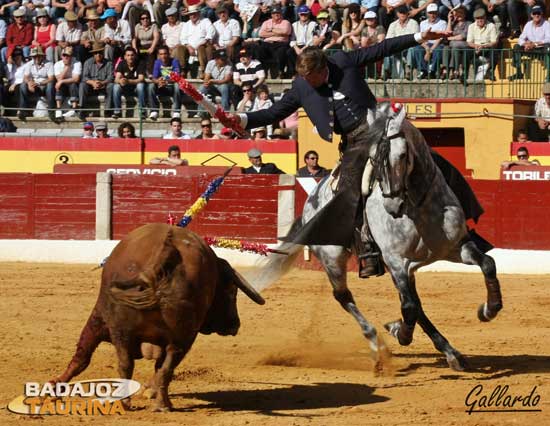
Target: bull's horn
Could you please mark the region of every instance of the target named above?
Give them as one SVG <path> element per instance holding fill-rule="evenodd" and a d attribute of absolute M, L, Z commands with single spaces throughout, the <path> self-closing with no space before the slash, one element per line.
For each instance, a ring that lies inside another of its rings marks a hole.
<path fill-rule="evenodd" d="M 264 305 L 265 301 L 264 299 L 241 274 L 236 271 L 237 270 L 231 269 L 234 276 L 236 286 L 240 289 L 252 300 L 256 303 L 260 305 Z"/>

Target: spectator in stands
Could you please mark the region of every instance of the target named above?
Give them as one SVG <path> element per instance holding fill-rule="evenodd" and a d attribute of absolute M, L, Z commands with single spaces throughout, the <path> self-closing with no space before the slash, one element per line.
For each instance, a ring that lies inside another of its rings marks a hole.
<path fill-rule="evenodd" d="M 247 153 L 249 161 L 251 164 L 251 166 L 243 169 L 243 174 L 284 174 L 284 172 L 277 167 L 274 163 L 262 163 L 262 152 L 256 148 L 252 148 Z"/>
<path fill-rule="evenodd" d="M 180 73 L 181 70 L 179 60 L 170 57 L 169 48 L 165 46 L 161 46 L 158 50 L 158 58 L 154 64 L 151 81 L 148 85 L 148 99 L 150 110 L 149 118 L 153 120 L 157 119 L 159 114 L 158 110 L 160 104 L 158 96 L 171 96 L 173 104 L 172 107 L 172 118 L 179 118 L 181 115 L 180 111 L 181 105 L 181 94 L 178 85 L 172 82 L 169 77 L 171 72 Z"/>
<path fill-rule="evenodd" d="M 145 78 L 146 72 L 144 63 L 138 61 L 137 53 L 133 47 L 126 47 L 124 51 L 124 60 L 121 61 L 116 68 L 113 90 L 113 98 L 114 110 L 112 117 L 116 119 L 122 116 L 121 105 L 122 101 L 121 98 L 123 94 L 126 96 L 137 94 L 141 118 L 146 118 L 146 87 Z"/>
<path fill-rule="evenodd" d="M 550 46 L 550 23 L 544 19 L 543 9 L 537 5 L 531 9 L 531 14 L 532 20 L 526 23 L 517 43 L 513 48 L 514 56 L 513 65 L 516 69 L 516 73 L 508 78 L 511 80 L 521 79 L 524 77 L 521 66 L 521 56 L 536 57 L 542 59 L 548 55 L 548 49 Z"/>
<path fill-rule="evenodd" d="M 323 167 L 318 164 L 319 156 L 317 152 L 313 150 L 309 150 L 304 154 L 304 158 L 305 166 L 299 169 L 297 173 L 297 177 L 313 177 L 320 178 L 330 174 L 330 171 Z"/>
<path fill-rule="evenodd" d="M 290 22 L 282 18 L 282 10 L 280 6 L 274 5 L 271 10 L 271 19 L 264 21 L 260 28 L 259 35 L 262 40 L 259 51 L 262 63 L 270 63 L 271 67 L 271 77 L 275 79 L 283 72 L 287 64 L 287 52 L 289 48 L 289 43 L 292 30 Z"/>
<path fill-rule="evenodd" d="M 148 12 L 144 11 L 139 15 L 139 22 L 135 27 L 135 34 L 132 40 L 132 46 L 138 53 L 138 60 L 144 64 L 147 71 L 147 75 L 151 74 L 156 57 L 156 53 L 160 43 L 160 32 L 156 24 L 151 22 L 151 18 Z"/>
<path fill-rule="evenodd" d="M 520 129 L 517 134 L 516 142 L 521 143 L 526 143 L 530 142 L 527 131 L 523 129 Z"/>
<path fill-rule="evenodd" d="M 342 25 L 342 30 L 341 35 L 338 40 L 338 43 L 342 45 L 345 50 L 349 51 L 357 49 L 361 46 L 361 34 L 365 25 L 361 14 L 360 5 L 353 3 L 348 6 L 348 15 L 344 19 Z"/>
<path fill-rule="evenodd" d="M 84 110 L 86 106 L 85 100 L 91 95 L 105 94 L 105 103 L 104 107 L 106 112 L 110 111 L 113 86 L 113 63 L 105 58 L 105 45 L 101 42 L 95 42 L 90 52 L 94 56 L 86 61 L 83 66 L 83 72 L 81 82 L 79 88 L 79 105 L 81 109 L 79 115 L 82 120 L 86 117 Z"/>
<path fill-rule="evenodd" d="M 264 110 L 269 108 L 274 104 L 270 98 L 269 90 L 267 85 L 263 85 L 258 88 L 257 93 L 252 110 L 255 111 Z M 268 125 L 267 130 L 268 136 L 271 136 L 273 129 L 273 125 Z"/>
<path fill-rule="evenodd" d="M 378 25 L 376 12 L 371 11 L 367 11 L 364 16 L 365 25 L 361 33 L 360 44 L 362 48 L 371 46 L 382 42 L 385 38 L 386 31 L 382 25 Z M 381 74 L 381 67 L 378 66 L 384 61 L 380 61 L 368 64 L 366 67 L 366 74 L 367 78 L 379 78 Z M 382 76 L 385 78 L 389 76 Z"/>
<path fill-rule="evenodd" d="M 415 59 L 418 70 L 417 79 L 435 78 L 440 64 L 443 45 L 441 43 L 441 39 L 436 40 L 429 40 L 415 47 L 414 50 Z M 434 31 L 445 31 L 447 27 L 447 22 L 439 18 L 437 4 L 431 3 L 426 8 L 428 18 L 420 23 L 420 31 L 422 32 L 426 31 L 430 28 Z"/>
<path fill-rule="evenodd" d="M 91 10 L 93 10 L 97 13 L 102 13 L 103 9 L 99 10 L 99 4 L 98 0 L 76 0 L 77 8 L 78 9 L 77 14 L 80 20 L 86 17 Z"/>
<path fill-rule="evenodd" d="M 198 72 L 198 79 L 204 78 L 205 70 L 207 63 L 212 56 L 212 47 L 216 32 L 214 27 L 209 19 L 200 17 L 200 8 L 197 4 L 189 7 L 186 13 L 189 17 L 188 21 L 183 23 L 181 32 L 180 43 L 184 47 L 182 60 L 181 64 L 186 74 L 189 69 L 188 62 L 194 63 L 198 58 L 199 65 Z"/>
<path fill-rule="evenodd" d="M 256 88 L 265 82 L 265 72 L 260 62 L 252 59 L 252 55 L 250 49 L 246 47 L 242 47 L 239 52 L 239 62 L 235 65 L 235 69 L 233 73 L 233 102 L 236 106 L 243 97 L 242 87 L 244 87 L 244 83 L 250 83 L 253 88 Z"/>
<path fill-rule="evenodd" d="M 36 14 L 36 25 L 34 29 L 34 37 L 32 43 L 32 47 L 41 46 L 46 55 L 46 59 L 50 62 L 55 62 L 56 33 L 56 25 L 51 22 L 48 12 L 45 8 L 40 8 Z"/>
<path fill-rule="evenodd" d="M 204 82 L 199 91 L 205 95 L 210 95 L 212 96 L 221 95 L 221 103 L 224 110 L 229 112 L 230 106 L 230 92 L 232 84 L 232 79 L 233 75 L 231 66 L 228 62 L 228 59 L 225 50 L 219 50 L 214 53 L 213 59 L 209 61 L 206 67 Z"/>
<path fill-rule="evenodd" d="M 236 59 L 236 55 L 237 49 L 240 43 L 241 28 L 239 23 L 236 19 L 230 18 L 228 7 L 223 3 L 216 9 L 216 13 L 219 19 L 213 23 L 216 34 L 214 42 L 214 49 L 225 49 L 228 56 L 232 62 Z"/>
<path fill-rule="evenodd" d="M 75 8 L 75 0 L 51 0 L 50 16 L 51 16 L 55 23 L 61 18 L 64 17 L 65 13 L 69 12 L 73 12 Z"/>
<path fill-rule="evenodd" d="M 80 52 L 78 52 L 80 56 L 78 57 L 81 62 L 85 62 L 88 58 L 92 56 L 90 51 L 94 43 L 103 40 L 104 27 L 100 26 L 99 18 L 100 18 L 95 9 L 88 9 L 85 18 L 87 22 L 87 27 L 83 30 L 81 38 L 81 47 Z"/>
<path fill-rule="evenodd" d="M 83 126 L 83 133 L 82 138 L 95 138 L 94 131 L 94 126 L 92 122 L 85 122 Z"/>
<path fill-rule="evenodd" d="M 117 133 L 119 138 L 136 138 L 135 129 L 135 128 L 132 124 L 128 122 L 125 122 L 120 124 L 118 128 Z"/>
<path fill-rule="evenodd" d="M 207 139 L 205 140 L 214 139 L 219 139 L 219 136 L 213 133 L 212 128 L 212 123 L 210 118 L 206 117 L 201 120 L 201 130 L 200 134 L 195 138 L 198 139 Z"/>
<path fill-rule="evenodd" d="M 101 139 L 106 138 L 110 138 L 110 136 L 108 133 L 108 126 L 106 122 L 99 122 L 96 126 L 96 138 L 100 138 Z"/>
<path fill-rule="evenodd" d="M 164 43 L 170 50 L 170 56 L 177 59 L 182 67 L 184 64 L 182 62 L 184 58 L 184 49 L 180 42 L 181 29 L 183 24 L 178 19 L 178 9 L 175 7 L 171 7 L 165 10 L 165 14 L 168 22 L 161 26 L 161 30 L 162 38 Z"/>
<path fill-rule="evenodd" d="M 82 35 L 82 25 L 77 21 L 78 19 L 77 15 L 72 11 L 67 11 L 64 15 L 65 21 L 59 24 L 56 31 L 57 52 L 56 57 L 61 57 L 61 50 L 68 46 L 72 46 L 77 57 L 80 57 L 80 42 Z"/>
<path fill-rule="evenodd" d="M 381 0 L 380 6 L 378 10 L 378 15 L 380 24 L 385 28 L 388 29 L 390 23 L 394 21 L 396 17 L 396 10 L 401 6 L 406 6 L 407 2 L 403 0 Z"/>
<path fill-rule="evenodd" d="M 341 26 L 337 23 L 332 23 L 329 19 L 329 13 L 325 10 L 321 10 L 317 16 L 317 23 L 313 35 L 313 45 L 322 48 L 323 50 L 336 48 L 337 44 L 337 41 L 341 33 L 340 32 Z"/>
<path fill-rule="evenodd" d="M 540 166 L 541 165 L 539 161 L 535 159 L 536 160 L 529 160 L 530 155 L 527 148 L 522 146 L 522 147 L 518 148 L 516 155 L 518 160 L 514 161 L 505 161 L 501 163 L 501 167 L 506 170 L 507 170 L 514 166 L 525 166 L 536 165 Z"/>
<path fill-rule="evenodd" d="M 164 139 L 190 139 L 190 136 L 182 132 L 182 122 L 181 118 L 172 118 L 170 122 L 171 131 L 163 136 Z"/>
<path fill-rule="evenodd" d="M 157 24 L 160 28 L 167 23 L 167 18 L 165 13 L 172 5 L 172 0 L 155 0 L 153 7 L 153 13 L 154 19 Z"/>
<path fill-rule="evenodd" d="M 449 43 L 444 47 L 441 73 L 440 78 L 444 79 L 448 77 L 450 80 L 459 79 L 463 80 L 464 70 L 464 63 L 465 53 L 468 48 L 466 40 L 469 26 L 472 24 L 466 20 L 466 8 L 460 6 L 455 9 L 448 12 L 448 16 L 447 31 L 453 33 L 448 38 Z"/>
<path fill-rule="evenodd" d="M 255 90 L 251 83 L 243 83 L 242 88 L 243 97 L 239 102 L 236 109 L 237 112 L 247 112 L 251 111 L 254 105 L 255 97 Z"/>
<path fill-rule="evenodd" d="M 102 42 L 105 43 L 105 57 L 110 61 L 115 61 L 123 55 L 125 46 L 131 43 L 131 32 L 129 24 L 126 20 L 118 19 L 116 11 L 113 9 L 107 9 L 100 18 L 105 20 L 103 36 Z"/>
<path fill-rule="evenodd" d="M 0 1 L 0 16 L 2 20 L 9 22 L 9 21 L 12 16 L 14 17 L 13 13 L 20 7 L 20 2 L 17 0 L 13 1 L 7 0 L 4 0 Z"/>
<path fill-rule="evenodd" d="M 251 135 L 253 140 L 263 140 L 267 139 L 267 127 L 263 126 L 251 130 Z"/>
<path fill-rule="evenodd" d="M 494 80 L 494 75 L 493 71 L 497 61 L 498 54 L 492 50 L 498 45 L 498 36 L 495 25 L 487 21 L 486 13 L 484 9 L 480 8 L 475 10 L 473 15 L 475 22 L 468 27 L 467 42 L 469 47 L 473 49 L 474 61 L 474 65 L 477 66 L 476 80 L 483 80 L 486 73 L 490 79 Z M 466 62 L 465 74 L 467 73 L 468 67 L 470 61 Z"/>
<path fill-rule="evenodd" d="M 153 23 L 155 22 L 153 9 L 152 5 L 152 1 L 148 0 L 131 0 L 127 1 L 124 7 L 121 19 L 129 21 L 130 28 L 135 28 L 137 24 L 139 24 L 141 17 L 144 12 L 148 15 Z"/>
<path fill-rule="evenodd" d="M 25 12 L 23 9 L 18 9 L 13 12 L 14 22 L 8 26 L 6 36 L 6 47 L 2 48 L 2 60 L 5 64 L 11 56 L 13 49 L 17 46 L 21 47 L 25 58 L 29 57 L 30 48 L 33 38 L 34 32 L 34 28 L 32 23 L 26 21 Z"/>
<path fill-rule="evenodd" d="M 412 79 L 413 56 L 414 48 L 409 48 L 391 56 L 387 56 L 384 60 L 384 74 L 386 77 L 390 76 L 393 78 L 404 78 L 408 80 Z M 392 38 L 403 35 L 410 34 L 416 34 L 419 30 L 419 25 L 416 20 L 409 18 L 407 6 L 401 5 L 394 10 L 398 18 L 390 24 L 385 38 Z"/>
<path fill-rule="evenodd" d="M 149 164 L 156 165 L 184 166 L 186 166 L 189 164 L 188 160 L 181 158 L 181 151 L 178 145 L 173 145 L 168 148 L 168 157 L 164 158 L 157 157 L 150 160 Z"/>
<path fill-rule="evenodd" d="M 61 60 L 55 63 L 54 68 L 54 74 L 56 79 L 55 88 L 56 92 L 55 97 L 57 109 L 55 113 L 55 118 L 59 119 L 63 117 L 67 118 L 76 116 L 76 110 L 78 107 L 78 88 L 82 72 L 82 63 L 73 57 L 73 48 L 67 45 L 63 50 L 61 56 Z M 63 102 L 68 95 L 70 104 L 72 108 L 63 113 L 62 108 Z"/>
<path fill-rule="evenodd" d="M 303 4 L 298 7 L 298 13 L 299 19 L 292 24 L 292 32 L 290 42 L 290 48 L 288 52 L 287 62 L 288 66 L 288 76 L 291 77 L 295 75 L 295 69 L 297 56 L 300 55 L 304 48 L 313 45 L 314 37 L 314 32 L 316 27 L 316 23 L 310 19 L 311 12 L 308 6 Z"/>
<path fill-rule="evenodd" d="M 23 82 L 25 69 L 31 63 L 25 63 L 23 59 L 23 52 L 20 47 L 16 47 L 12 52 L 11 59 L 6 65 L 6 70 L 5 72 L 7 80 L 7 87 L 3 103 L 4 107 L 14 108 L 18 106 L 20 97 L 20 86 Z M 5 115 L 9 115 L 13 116 L 16 112 L 12 110 L 7 110 Z"/>
<path fill-rule="evenodd" d="M 536 101 L 534 109 L 535 111 L 535 119 L 529 123 L 529 137 L 531 141 L 538 142 L 546 142 L 550 141 L 550 82 L 548 82 L 543 84 L 542 90 L 543 96 Z"/>
<path fill-rule="evenodd" d="M 539 6 L 544 10 L 545 6 L 545 2 L 541 0 L 532 0 L 528 1 L 520 0 L 507 0 L 507 6 L 508 16 L 510 20 L 511 34 L 511 38 L 517 38 L 521 35 L 520 26 L 520 20 L 521 16 L 532 16 L 532 8 L 535 6 Z"/>
<path fill-rule="evenodd" d="M 476 3 L 478 4 L 482 3 L 478 0 L 440 0 L 439 3 L 440 4 L 439 9 L 439 15 L 442 17 L 447 17 L 450 11 L 454 9 L 455 10 L 460 7 L 466 9 L 465 17 L 472 17 L 471 12 L 472 8 Z"/>
<path fill-rule="evenodd" d="M 31 49 L 30 55 L 32 59 L 32 63 L 24 70 L 24 80 L 20 88 L 20 93 L 19 110 L 17 114 L 18 118 L 23 119 L 30 115 L 28 108 L 34 109 L 36 105 L 36 101 L 42 96 L 46 96 L 49 111 L 48 111 L 50 118 L 53 118 L 53 111 L 55 107 L 55 81 L 54 76 L 53 63 L 45 61 L 45 56 L 42 47 L 38 46 Z M 33 101 L 32 107 L 29 101 Z"/>

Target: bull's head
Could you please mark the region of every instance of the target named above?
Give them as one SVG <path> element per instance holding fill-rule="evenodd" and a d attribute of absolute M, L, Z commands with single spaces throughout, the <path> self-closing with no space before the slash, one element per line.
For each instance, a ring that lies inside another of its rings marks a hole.
<path fill-rule="evenodd" d="M 237 309 L 237 289 L 241 289 L 245 294 L 258 304 L 262 305 L 266 302 L 259 293 L 237 272 L 223 259 L 218 258 L 219 278 L 213 302 L 209 310 L 200 332 L 204 334 L 210 334 L 214 332 L 221 335 L 236 335 L 240 326 L 240 322 Z"/>

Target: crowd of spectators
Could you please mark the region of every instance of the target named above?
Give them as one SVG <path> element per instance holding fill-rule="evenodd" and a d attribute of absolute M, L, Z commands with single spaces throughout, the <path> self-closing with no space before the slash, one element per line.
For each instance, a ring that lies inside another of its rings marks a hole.
<path fill-rule="evenodd" d="M 0 0 L 0 53 L 2 84 L 0 88 L 1 102 L 23 118 L 38 110 L 47 110 L 52 119 L 59 120 L 77 115 L 85 120 L 93 95 L 103 95 L 105 115 L 118 118 L 124 115 L 121 99 L 124 94 L 137 97 L 139 110 L 143 117 L 155 120 L 159 115 L 159 96 L 172 97 L 172 117 L 181 118 L 181 106 L 193 112 L 198 106 L 167 78 L 172 71 L 203 80 L 199 90 L 204 94 L 221 100 L 223 109 L 245 111 L 268 107 L 274 99 L 265 85 L 266 78 L 294 77 L 297 56 L 308 46 L 347 51 L 377 44 L 385 39 L 428 29 L 453 32 L 449 39 L 426 42 L 368 67 L 365 74 L 369 77 L 466 79 L 472 63 L 476 79 L 494 78 L 494 68 L 500 55 L 493 53 L 504 37 L 520 37 L 514 52 L 515 79 L 523 77 L 521 60 L 524 55 L 547 56 L 550 43 L 550 26 L 544 17 L 544 3 L 540 0 L 268 0 L 61 0 L 19 1 Z M 522 32 L 520 26 L 522 14 L 529 19 Z M 266 129 L 269 137 L 280 123 Z"/>

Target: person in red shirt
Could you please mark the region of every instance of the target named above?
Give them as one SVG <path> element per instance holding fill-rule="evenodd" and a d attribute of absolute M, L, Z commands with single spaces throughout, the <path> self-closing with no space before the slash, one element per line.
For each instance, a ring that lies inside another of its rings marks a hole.
<path fill-rule="evenodd" d="M 25 15 L 25 10 L 18 9 L 13 12 L 14 22 L 8 26 L 6 37 L 6 46 L 2 50 L 2 59 L 6 64 L 8 59 L 11 61 L 11 55 L 15 47 L 19 46 L 22 48 L 25 59 L 29 56 L 30 50 L 34 35 L 34 29 L 33 24 L 27 21 Z"/>

